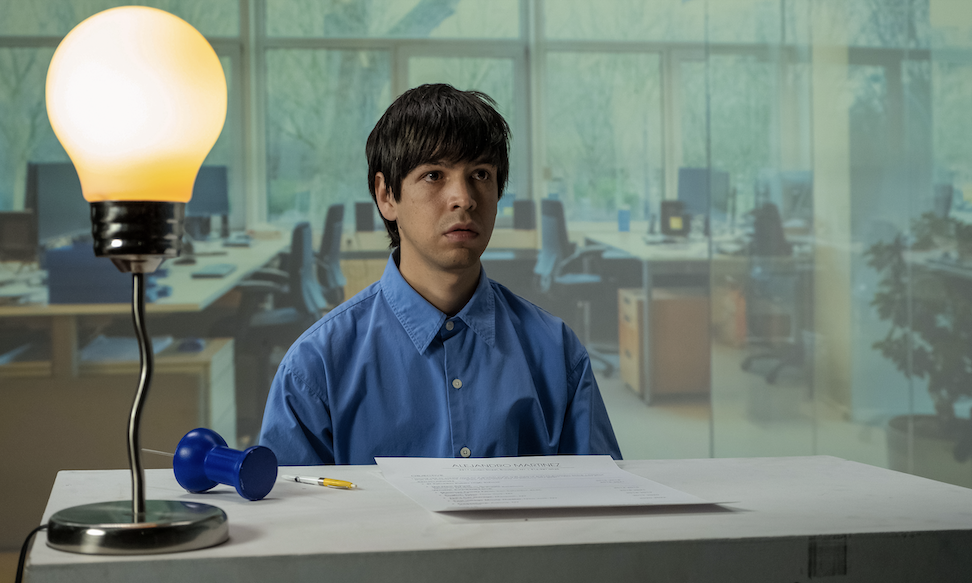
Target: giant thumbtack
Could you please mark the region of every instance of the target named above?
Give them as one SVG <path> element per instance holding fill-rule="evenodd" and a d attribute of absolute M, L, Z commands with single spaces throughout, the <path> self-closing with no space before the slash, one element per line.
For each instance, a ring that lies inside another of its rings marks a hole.
<path fill-rule="evenodd" d="M 207 428 L 198 428 L 189 432 L 180 440 L 173 461 L 173 469 L 178 483 L 189 492 L 198 493 L 211 489 L 220 483 L 233 486 L 241 496 L 250 500 L 261 500 L 271 491 L 277 477 L 277 459 L 272 450 L 263 446 L 254 446 L 241 451 L 230 449 L 224 439 L 217 433 Z"/>

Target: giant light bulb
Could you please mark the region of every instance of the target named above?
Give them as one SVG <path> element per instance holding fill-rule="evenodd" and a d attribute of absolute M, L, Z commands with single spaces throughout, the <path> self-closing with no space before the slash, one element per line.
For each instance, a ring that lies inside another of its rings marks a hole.
<path fill-rule="evenodd" d="M 47 109 L 53 130 L 73 162 L 80 179 L 83 195 L 90 202 L 95 255 L 110 258 L 120 270 L 133 273 L 132 313 L 140 354 L 140 377 L 128 424 L 128 455 L 132 478 L 132 500 L 103 502 L 67 508 L 52 515 L 48 524 L 47 545 L 65 551 L 95 554 L 132 554 L 182 551 L 220 544 L 228 538 L 227 515 L 217 507 L 180 501 L 146 500 L 139 434 L 141 412 L 150 386 L 154 355 L 145 322 L 145 274 L 154 271 L 165 258 L 179 256 L 183 218 L 199 168 L 218 137 L 225 120 L 227 100 L 225 77 L 217 56 L 203 36 L 185 21 L 158 9 L 129 6 L 106 10 L 83 21 L 64 38 L 51 58 L 46 85 Z"/>
<path fill-rule="evenodd" d="M 213 48 L 198 31 L 182 19 L 155 8 L 129 6 L 106 10 L 83 21 L 62 40 L 52 59 L 47 76 L 46 95 L 48 114 L 54 131 L 77 169 L 85 199 L 91 202 L 110 200 L 128 200 L 189 202 L 197 172 L 219 136 L 225 120 L 227 103 L 225 76 Z"/>

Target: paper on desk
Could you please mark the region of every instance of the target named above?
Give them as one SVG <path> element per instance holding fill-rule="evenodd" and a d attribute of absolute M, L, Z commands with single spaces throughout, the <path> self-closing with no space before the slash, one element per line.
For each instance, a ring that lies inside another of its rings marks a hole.
<path fill-rule="evenodd" d="M 469 459 L 447 458 L 375 458 L 384 478 L 427 510 L 438 512 L 471 510 L 670 505 L 705 504 L 710 502 L 620 469 L 610 456 L 549 456 Z"/>

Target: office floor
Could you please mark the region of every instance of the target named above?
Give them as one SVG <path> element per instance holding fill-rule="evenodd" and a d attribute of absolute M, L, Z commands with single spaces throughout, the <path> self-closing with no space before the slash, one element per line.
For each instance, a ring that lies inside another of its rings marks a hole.
<path fill-rule="evenodd" d="M 669 401 L 649 406 L 623 385 L 617 373 L 607 378 L 598 377 L 598 382 L 624 456 L 628 459 L 783 456 L 827 454 L 882 467 L 888 466 L 884 427 L 851 422 L 821 401 L 811 399 L 811 390 L 799 371 L 787 371 L 773 384 L 768 384 L 761 375 L 741 370 L 740 365 L 747 352 L 715 344 L 712 355 L 714 383 L 711 402 L 707 399 Z"/>
<path fill-rule="evenodd" d="M 0 552 L 0 583 L 10 583 L 15 582 L 16 568 L 19 553 L 19 549 L 17 552 Z"/>

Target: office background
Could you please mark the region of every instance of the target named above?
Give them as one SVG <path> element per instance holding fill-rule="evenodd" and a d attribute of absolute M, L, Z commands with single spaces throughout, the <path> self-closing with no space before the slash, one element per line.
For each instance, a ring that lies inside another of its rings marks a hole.
<path fill-rule="evenodd" d="M 603 360 L 595 365 L 624 456 L 630 459 L 828 454 L 972 486 L 972 295 L 972 5 L 963 0 L 390 0 L 173 0 L 146 3 L 182 16 L 212 41 L 228 77 L 229 111 L 225 129 L 205 165 L 226 167 L 227 230 L 279 228 L 286 233 L 302 221 L 312 224 L 316 249 L 330 206 L 344 204 L 343 232 L 356 233 L 355 202 L 370 202 L 363 149 L 366 135 L 395 95 L 420 83 L 445 82 L 493 95 L 514 130 L 510 184 L 501 205 L 498 227 L 516 230 L 515 201 L 530 201 L 535 228 L 543 224 L 542 200 L 559 201 L 573 243 L 612 245 L 589 255 L 579 268 L 600 282 L 594 293 L 544 289 L 530 255 L 525 270 L 489 260 L 489 274 L 568 320 Z M 117 4 L 109 1 L 0 1 L 0 212 L 30 210 L 30 165 L 68 162 L 46 119 L 43 90 L 47 66 L 60 38 L 85 17 Z M 205 336 L 238 313 L 239 296 L 230 295 L 197 315 L 152 315 L 149 325 L 174 336 Z M 0 357 L 15 363 L 21 339 L 59 333 L 28 317 L 0 317 Z M 649 287 L 651 326 L 643 330 L 644 272 L 658 254 L 696 251 L 689 268 L 660 272 Z M 125 334 L 127 320 L 102 316 L 78 319 L 79 347 L 101 334 Z M 663 358 L 647 374 L 624 364 L 646 339 Z M 0 280 L 38 268 L 27 259 L 0 262 Z M 15 446 L 40 459 L 48 455 L 41 440 L 20 439 Z M 54 476 L 42 474 L 29 486 L 47 492 Z M 239 423 L 241 444 L 252 438 L 256 428 Z M 11 551 L 26 529 L 0 541 Z M 0 510 L 0 524 L 14 512 L 8 500 Z M 18 468 L 1 464 L 5 484 Z M 32 418 L 37 432 L 58 431 Z M 236 368 L 235 383 L 253 377 Z M 922 431 L 928 419 L 938 438 Z"/>

